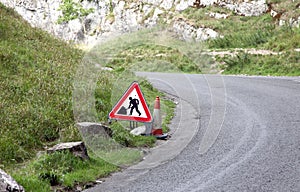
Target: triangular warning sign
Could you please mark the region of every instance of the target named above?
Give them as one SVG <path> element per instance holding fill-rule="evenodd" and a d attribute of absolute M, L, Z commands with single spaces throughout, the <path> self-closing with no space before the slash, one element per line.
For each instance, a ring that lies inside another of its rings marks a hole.
<path fill-rule="evenodd" d="M 137 82 L 133 82 L 117 103 L 109 114 L 109 118 L 112 119 L 126 120 L 144 122 L 150 122 L 152 121 L 152 117 L 148 107 L 142 93 L 140 88 Z"/>

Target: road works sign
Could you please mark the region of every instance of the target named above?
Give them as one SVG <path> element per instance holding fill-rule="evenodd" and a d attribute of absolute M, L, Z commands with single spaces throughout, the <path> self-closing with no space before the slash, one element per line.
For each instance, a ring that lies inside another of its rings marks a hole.
<path fill-rule="evenodd" d="M 117 103 L 109 114 L 109 118 L 112 119 L 126 120 L 144 122 L 150 122 L 152 121 L 152 117 L 148 107 L 142 93 L 140 88 L 137 82 L 133 82 Z"/>

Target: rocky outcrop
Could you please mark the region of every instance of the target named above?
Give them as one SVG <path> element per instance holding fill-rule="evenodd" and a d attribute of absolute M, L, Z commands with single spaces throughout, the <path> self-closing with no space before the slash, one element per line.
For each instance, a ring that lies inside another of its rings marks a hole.
<path fill-rule="evenodd" d="M 74 156 L 79 157 L 82 159 L 89 159 L 88 152 L 87 154 L 87 149 L 84 143 L 84 142 L 79 141 L 81 142 L 75 142 L 61 143 L 56 145 L 52 147 L 47 150 L 47 153 L 53 153 L 59 151 L 67 151 L 71 152 Z"/>
<path fill-rule="evenodd" d="M 235 12 L 236 14 L 244 16 L 258 16 L 264 13 L 268 10 L 268 7 L 266 3 L 266 0 L 261 0 L 253 1 L 243 0 L 245 1 L 240 1 L 240 3 L 237 3 L 237 1 L 225 1 L 220 3 L 220 5 L 225 7 Z"/>
<path fill-rule="evenodd" d="M 24 188 L 15 181 L 12 177 L 2 170 L 0 168 L 0 192 L 25 192 Z"/>
<path fill-rule="evenodd" d="M 239 1 L 235 0 L 137 0 L 82 0 L 82 6 L 87 9 L 92 7 L 95 11 L 81 20 L 77 19 L 70 21 L 66 23 L 58 24 L 57 21 L 62 12 L 58 10 L 63 0 L 0 0 L 5 5 L 13 8 L 26 20 L 34 27 L 39 27 L 64 40 L 91 45 L 99 39 L 110 35 L 113 33 L 124 33 L 137 30 L 142 28 L 155 26 L 161 20 L 167 23 L 174 23 L 173 27 L 176 32 L 180 32 L 182 37 L 194 37 L 198 40 L 204 40 L 211 37 L 215 37 L 217 34 L 210 29 L 196 28 L 182 22 L 174 21 L 172 15 L 180 12 L 192 6 L 200 7 L 214 5 L 221 6 L 230 9 L 238 14 L 248 16 L 259 15 L 265 12 L 267 8 L 265 0 L 259 0 L 253 1 L 243 0 Z"/>
<path fill-rule="evenodd" d="M 181 38 L 188 41 L 194 40 L 199 41 L 203 41 L 211 38 L 215 38 L 219 36 L 219 34 L 215 31 L 211 29 L 203 27 L 196 27 L 195 25 L 191 24 L 186 21 L 182 19 L 179 19 L 174 22 L 173 27 L 175 32 L 180 35 Z"/>

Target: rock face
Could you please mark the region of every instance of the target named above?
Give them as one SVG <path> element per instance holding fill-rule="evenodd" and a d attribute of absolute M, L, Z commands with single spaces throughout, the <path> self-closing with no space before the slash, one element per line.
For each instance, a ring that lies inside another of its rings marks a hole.
<path fill-rule="evenodd" d="M 24 188 L 15 181 L 12 177 L 2 170 L 0 168 L 0 192 L 25 192 Z"/>
<path fill-rule="evenodd" d="M 268 7 L 266 3 L 266 0 L 248 1 L 244 0 L 246 1 L 240 1 L 240 3 L 233 3 L 237 1 L 232 1 L 228 3 L 223 2 L 219 4 L 233 11 L 239 15 L 248 16 L 258 16 L 264 13 L 268 10 Z"/>
<path fill-rule="evenodd" d="M 89 159 L 88 152 L 87 154 L 87 149 L 84 143 L 85 142 L 69 142 L 67 143 L 62 143 L 58 144 L 47 150 L 47 153 L 53 153 L 57 151 L 70 151 L 74 156 L 79 157 L 82 159 Z"/>
<path fill-rule="evenodd" d="M 217 34 L 210 29 L 197 28 L 192 27 L 185 23 L 172 19 L 175 14 L 197 4 L 197 7 L 213 5 L 221 6 L 230 9 L 238 14 L 248 16 L 259 15 L 267 11 L 267 6 L 265 0 L 258 0 L 254 1 L 244 0 L 169 0 L 130 0 L 126 1 L 118 0 L 83 0 L 82 4 L 84 8 L 93 8 L 94 12 L 81 20 L 77 19 L 70 21 L 66 23 L 58 24 L 57 21 L 62 12 L 58 10 L 63 0 L 0 0 L 5 5 L 13 8 L 26 20 L 33 26 L 41 28 L 62 39 L 69 41 L 91 45 L 98 39 L 104 38 L 114 33 L 123 33 L 137 30 L 141 28 L 154 26 L 161 20 L 167 23 L 174 23 L 174 28 L 176 32 L 181 33 L 183 38 L 188 37 L 193 37 L 197 40 L 204 40 L 208 38 L 214 38 Z M 187 34 L 190 30 L 191 34 Z"/>
<path fill-rule="evenodd" d="M 215 38 L 219 36 L 217 32 L 211 29 L 203 27 L 197 27 L 192 24 L 190 24 L 182 19 L 178 19 L 180 20 L 175 21 L 173 25 L 174 31 L 178 34 L 182 36 L 182 40 L 183 39 L 188 41 L 189 40 L 203 41 L 206 40 L 210 38 Z"/>

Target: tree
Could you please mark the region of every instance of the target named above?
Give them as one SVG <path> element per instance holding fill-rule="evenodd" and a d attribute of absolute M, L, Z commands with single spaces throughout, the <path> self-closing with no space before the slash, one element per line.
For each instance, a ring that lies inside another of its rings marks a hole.
<path fill-rule="evenodd" d="M 83 21 L 86 16 L 94 12 L 94 9 L 92 8 L 87 9 L 83 8 L 82 3 L 81 5 L 82 0 L 62 0 L 62 4 L 60 5 L 58 10 L 62 11 L 62 15 L 60 15 L 57 22 L 60 24 L 65 23 L 63 22 L 68 22 L 75 19 L 79 19 L 83 26 L 85 33 L 85 29 Z"/>

